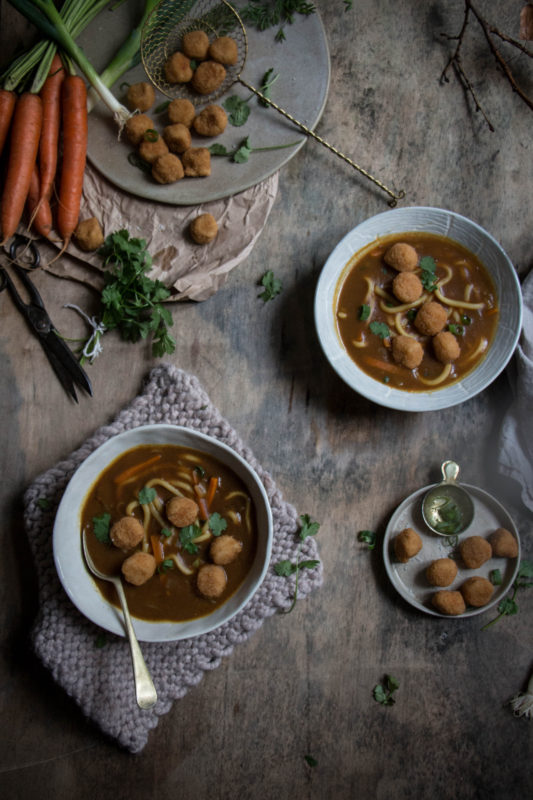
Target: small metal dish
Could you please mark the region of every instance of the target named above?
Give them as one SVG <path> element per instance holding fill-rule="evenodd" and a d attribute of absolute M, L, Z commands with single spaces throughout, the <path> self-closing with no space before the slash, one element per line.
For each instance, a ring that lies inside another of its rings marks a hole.
<path fill-rule="evenodd" d="M 452 461 L 445 461 L 441 466 L 443 481 L 429 489 L 424 496 L 422 502 L 422 515 L 425 523 L 430 530 L 438 535 L 445 536 L 462 534 L 471 524 L 474 516 L 474 505 L 471 497 L 467 490 L 458 485 L 457 480 L 460 471 L 458 464 Z"/>

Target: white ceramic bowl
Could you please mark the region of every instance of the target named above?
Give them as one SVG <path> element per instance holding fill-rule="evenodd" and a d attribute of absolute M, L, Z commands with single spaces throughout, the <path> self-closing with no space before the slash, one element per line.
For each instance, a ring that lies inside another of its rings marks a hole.
<path fill-rule="evenodd" d="M 257 519 L 258 539 L 256 556 L 250 572 L 236 592 L 221 606 L 207 616 L 185 622 L 155 622 L 133 619 L 136 635 L 142 641 L 168 641 L 188 638 L 206 633 L 220 626 L 236 614 L 248 603 L 263 581 L 269 565 L 272 542 L 272 515 L 265 489 L 255 471 L 233 450 L 217 440 L 187 428 L 169 425 L 148 425 L 132 429 L 110 439 L 94 451 L 79 467 L 72 477 L 61 500 L 55 520 L 53 535 L 54 558 L 60 581 L 71 600 L 84 615 L 102 628 L 119 635 L 125 635 L 121 612 L 103 598 L 85 564 L 82 553 L 81 536 L 81 511 L 89 490 L 103 470 L 122 453 L 136 446 L 151 444 L 169 444 L 193 448 L 213 456 L 233 470 L 244 482 L 255 506 Z"/>
<path fill-rule="evenodd" d="M 462 403 L 485 389 L 503 370 L 513 354 L 520 334 L 522 322 L 522 298 L 520 286 L 513 264 L 497 241 L 478 224 L 454 212 L 430 207 L 411 207 L 396 209 L 379 214 L 358 225 L 341 240 L 327 260 L 320 275 L 315 296 L 315 322 L 320 343 L 329 362 L 341 378 L 354 390 L 380 405 L 406 411 L 422 411 L 442 409 Z M 424 392 L 412 392 L 391 388 L 360 370 L 347 353 L 338 335 L 335 314 L 339 282 L 348 263 L 355 254 L 375 240 L 393 234 L 412 231 L 420 231 L 444 236 L 464 246 L 478 257 L 491 275 L 498 297 L 500 314 L 496 334 L 487 354 L 480 364 L 460 381 L 440 389 Z"/>

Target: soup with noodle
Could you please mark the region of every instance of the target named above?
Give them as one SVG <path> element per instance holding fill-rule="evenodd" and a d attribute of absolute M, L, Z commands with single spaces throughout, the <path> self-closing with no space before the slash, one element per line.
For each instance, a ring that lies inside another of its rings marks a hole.
<path fill-rule="evenodd" d="M 196 450 L 174 445 L 141 445 L 122 454 L 102 473 L 90 490 L 83 506 L 81 522 L 90 553 L 97 567 L 103 572 L 122 576 L 130 611 L 134 617 L 154 621 L 186 621 L 207 615 L 226 601 L 243 582 L 252 565 L 256 551 L 256 520 L 253 502 L 242 480 L 216 458 Z M 102 594 L 110 602 L 119 605 L 114 587 L 108 583 L 95 579 Z"/>
<path fill-rule="evenodd" d="M 393 388 L 410 391 L 427 391 L 436 390 L 458 381 L 475 368 L 485 356 L 493 339 L 498 321 L 498 302 L 494 286 L 487 270 L 477 257 L 458 243 L 437 235 L 414 232 L 385 237 L 374 242 L 353 256 L 341 275 L 335 294 L 335 312 L 338 335 L 351 359 L 367 374 Z"/>

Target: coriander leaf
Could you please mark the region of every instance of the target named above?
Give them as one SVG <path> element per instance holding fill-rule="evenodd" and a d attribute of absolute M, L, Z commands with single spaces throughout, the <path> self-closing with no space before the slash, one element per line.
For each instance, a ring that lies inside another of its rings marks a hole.
<path fill-rule="evenodd" d="M 226 147 L 219 143 L 214 143 L 208 148 L 211 155 L 218 156 L 226 156 L 230 155 L 230 154 Z"/>
<path fill-rule="evenodd" d="M 272 270 L 268 270 L 261 279 L 260 283 L 264 287 L 264 291 L 257 296 L 265 302 L 272 300 L 282 292 L 282 284 L 280 280 L 275 277 Z"/>
<path fill-rule="evenodd" d="M 509 616 L 514 615 L 518 613 L 518 608 L 517 604 L 513 598 L 506 597 L 502 600 L 498 606 L 498 610 L 500 614 Z"/>
<path fill-rule="evenodd" d="M 358 532 L 358 537 L 357 537 L 359 541 L 367 544 L 369 549 L 373 550 L 376 546 L 376 533 L 372 531 L 368 530 L 362 530 Z"/>
<path fill-rule="evenodd" d="M 274 570 L 276 574 L 281 577 L 288 577 L 296 572 L 297 568 L 297 564 L 293 564 L 290 560 L 284 560 L 279 562 L 274 565 Z"/>
<path fill-rule="evenodd" d="M 45 498 L 40 498 L 36 501 L 38 506 L 42 511 L 48 510 L 51 508 L 51 504 L 49 500 Z"/>
<path fill-rule="evenodd" d="M 502 584 L 502 578 L 501 571 L 498 569 L 492 569 L 489 574 L 489 578 L 492 584 L 496 586 Z"/>
<path fill-rule="evenodd" d="M 316 767 L 318 764 L 318 762 L 313 756 L 309 755 L 305 755 L 304 758 L 308 765 L 312 767 Z"/>
<path fill-rule="evenodd" d="M 168 571 L 174 567 L 174 563 L 173 559 L 164 559 L 158 566 L 158 572 L 162 574 L 166 573 Z"/>
<path fill-rule="evenodd" d="M 304 569 L 312 569 L 319 565 L 320 564 L 320 560 L 314 559 L 308 559 L 310 560 L 305 560 L 298 562 L 297 566 L 299 570 Z"/>
<path fill-rule="evenodd" d="M 188 553 L 195 554 L 197 553 L 199 549 L 197 544 L 193 541 L 200 533 L 199 525 L 193 524 L 180 529 L 179 538 L 183 547 Z"/>
<path fill-rule="evenodd" d="M 434 274 L 436 270 L 436 263 L 434 258 L 430 256 L 425 256 L 420 259 L 419 265 L 422 270 L 429 272 Z"/>
<path fill-rule="evenodd" d="M 106 512 L 101 515 L 92 518 L 94 534 L 98 541 L 105 543 L 110 543 L 109 531 L 110 529 L 111 515 Z"/>
<path fill-rule="evenodd" d="M 249 159 L 252 149 L 249 142 L 249 136 L 240 143 L 238 148 L 232 156 L 232 160 L 236 163 L 246 163 Z"/>
<path fill-rule="evenodd" d="M 277 79 L 278 79 L 279 75 L 273 75 L 274 68 L 270 68 L 263 77 L 259 90 L 261 93 L 267 100 L 271 98 L 271 88 Z M 269 103 L 264 100 L 263 98 L 259 98 L 259 103 L 265 107 L 269 107 Z"/>
<path fill-rule="evenodd" d="M 100 649 L 104 647 L 107 643 L 107 639 L 106 635 L 103 631 L 98 633 L 95 640 L 94 645 L 97 649 Z"/>
<path fill-rule="evenodd" d="M 250 112 L 250 108 L 246 101 L 235 95 L 232 95 L 225 100 L 223 104 L 224 109 L 228 112 L 228 120 L 230 124 L 236 127 L 241 127 L 247 122 Z"/>
<path fill-rule="evenodd" d="M 374 699 L 381 704 L 387 706 L 393 705 L 395 703 L 395 699 L 393 696 L 394 692 L 399 688 L 399 683 L 396 679 L 389 675 L 385 676 L 385 686 L 381 684 L 375 685 L 373 692 Z"/>
<path fill-rule="evenodd" d="M 358 318 L 358 319 L 362 321 L 366 321 L 369 318 L 371 310 L 370 306 L 368 304 L 364 304 L 359 307 Z"/>
<path fill-rule="evenodd" d="M 141 505 L 146 505 L 151 503 L 156 498 L 157 494 L 155 489 L 151 487 L 144 487 L 140 491 L 138 495 L 138 500 Z"/>
<path fill-rule="evenodd" d="M 377 321 L 372 321 L 369 326 L 371 332 L 378 336 L 382 339 L 389 338 L 391 334 L 389 327 L 386 323 Z"/>
<path fill-rule="evenodd" d="M 453 323 L 449 323 L 448 328 L 449 332 L 456 336 L 462 336 L 464 333 L 464 327 L 461 325 L 457 325 Z"/>
<path fill-rule="evenodd" d="M 302 541 L 309 537 L 317 534 L 320 527 L 319 523 L 315 521 L 312 521 L 311 517 L 307 514 L 301 514 L 300 517 L 301 523 L 301 527 L 299 537 Z"/>
<path fill-rule="evenodd" d="M 162 528 L 161 531 L 161 535 L 165 536 L 167 538 L 171 537 L 173 535 L 173 531 L 167 528 Z"/>
<path fill-rule="evenodd" d="M 525 579 L 533 579 L 533 562 L 524 559 L 521 563 L 515 580 L 515 584 L 520 588 L 526 588 L 532 585 L 526 582 Z"/>
<path fill-rule="evenodd" d="M 214 512 L 214 513 L 210 515 L 208 520 L 209 528 L 214 536 L 220 536 L 223 531 L 227 528 L 227 522 L 218 512 Z"/>
<path fill-rule="evenodd" d="M 200 465 L 196 465 L 193 469 L 193 471 L 197 473 L 201 479 L 202 478 L 205 477 L 206 473 L 205 469 L 201 466 Z"/>

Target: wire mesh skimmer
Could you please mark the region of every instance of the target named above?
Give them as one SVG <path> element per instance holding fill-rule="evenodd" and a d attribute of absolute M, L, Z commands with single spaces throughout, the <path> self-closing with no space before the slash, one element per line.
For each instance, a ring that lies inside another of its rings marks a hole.
<path fill-rule="evenodd" d="M 241 77 L 248 54 L 248 40 L 245 27 L 237 11 L 225 0 L 161 0 L 146 20 L 141 37 L 141 57 L 148 79 L 168 98 L 187 98 L 195 105 L 212 103 L 237 82 L 259 97 L 307 135 L 314 139 L 348 164 L 389 196 L 389 206 L 394 207 L 405 195 L 404 191 L 395 192 L 294 117 Z M 186 83 L 168 83 L 165 73 L 165 63 L 173 53 L 180 50 L 183 37 L 187 32 L 203 30 L 211 41 L 220 36 L 231 36 L 237 46 L 238 55 L 237 62 L 232 66 L 227 66 L 225 80 L 210 95 L 200 95 Z"/>

